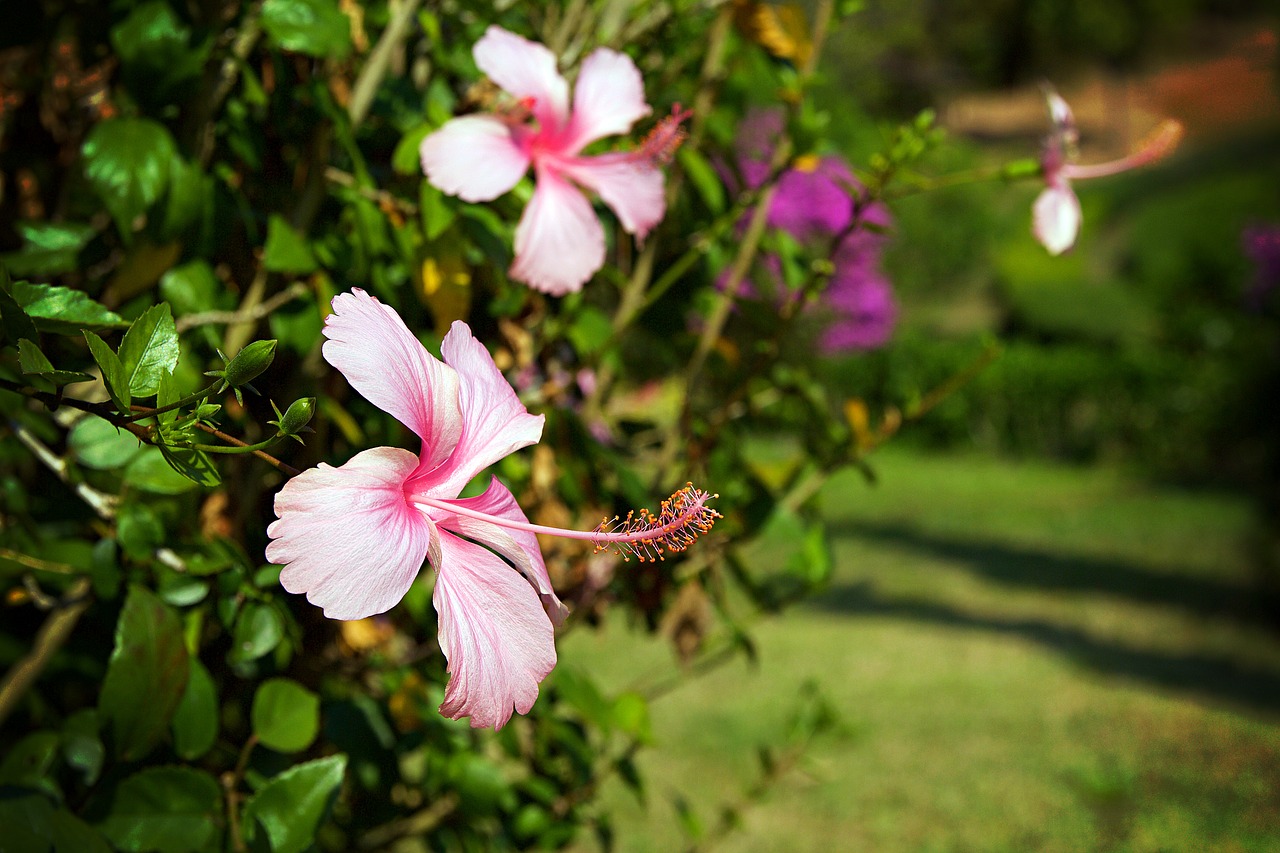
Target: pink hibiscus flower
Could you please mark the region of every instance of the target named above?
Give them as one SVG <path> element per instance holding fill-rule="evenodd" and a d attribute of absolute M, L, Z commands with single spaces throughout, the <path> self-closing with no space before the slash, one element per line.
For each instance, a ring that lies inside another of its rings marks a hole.
<path fill-rule="evenodd" d="M 1070 182 L 1114 175 L 1155 162 L 1168 154 L 1175 148 L 1183 133 L 1182 124 L 1173 120 L 1163 121 L 1134 154 L 1101 164 L 1079 165 L 1073 162 L 1080 136 L 1070 106 L 1054 90 L 1046 88 L 1046 94 L 1053 130 L 1046 142 L 1041 162 L 1041 168 L 1046 186 L 1034 203 L 1032 230 L 1035 237 L 1053 255 L 1058 255 L 1074 246 L 1083 219 L 1080 204 Z"/>
<path fill-rule="evenodd" d="M 625 230 L 642 240 L 665 213 L 663 177 L 658 164 L 670 150 L 669 142 L 646 146 L 635 152 L 580 156 L 585 145 L 608 136 L 627 133 L 635 121 L 649 114 L 640 73 L 628 55 L 604 48 L 595 49 L 583 62 L 575 84 L 571 109 L 567 83 L 558 71 L 555 57 L 546 47 L 491 25 L 472 50 L 477 65 L 502 89 L 518 100 L 517 108 L 504 115 L 469 115 L 451 120 L 424 140 L 419 153 L 428 180 L 442 191 L 470 202 L 489 201 L 511 190 L 532 164 L 537 187 L 515 231 L 515 257 L 509 275 L 553 296 L 576 291 L 602 266 L 605 254 L 605 234 L 592 206 L 577 186 L 593 191 L 614 211 Z"/>
<path fill-rule="evenodd" d="M 495 478 L 481 496 L 458 498 L 463 486 L 492 463 L 540 439 L 544 417 L 530 415 L 465 323 L 455 322 L 442 343 L 443 363 L 426 351 L 393 310 L 358 289 L 335 297 L 325 328 L 324 356 L 360 393 L 420 436 L 421 453 L 385 446 L 363 451 L 337 469 L 324 463 L 290 480 L 278 494 L 266 557 L 282 567 L 280 582 L 288 592 L 304 593 L 332 619 L 359 619 L 388 610 L 403 598 L 426 559 L 437 571 L 433 600 L 439 617 L 439 641 L 451 674 L 440 712 L 454 718 L 470 716 L 472 726 L 500 728 L 515 711 L 526 714 L 538 696 L 538 685 L 556 663 L 553 628 L 567 613 L 552 588 L 535 533 L 594 540 L 599 548 L 650 560 L 687 546 L 719 516 L 704 504 L 712 496 L 688 487 L 665 503 L 659 516 L 644 512 L 606 523 L 594 531 L 569 531 L 529 524 L 510 491 Z"/>

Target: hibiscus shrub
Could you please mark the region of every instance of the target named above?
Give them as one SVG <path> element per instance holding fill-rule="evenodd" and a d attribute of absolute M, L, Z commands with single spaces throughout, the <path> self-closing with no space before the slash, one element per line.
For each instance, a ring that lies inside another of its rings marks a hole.
<path fill-rule="evenodd" d="M 5 616 L 0 631 L 0 818 L 6 850 L 377 850 L 413 837 L 423 849 L 560 847 L 593 834 L 608 847 L 611 821 L 594 799 L 611 776 L 645 794 L 633 758 L 650 738 L 647 694 L 603 692 L 590 675 L 556 660 L 555 631 L 589 630 L 615 612 L 673 637 L 675 679 L 754 648 L 745 625 L 822 587 L 832 562 L 813 501 L 824 481 L 929 409 L 958 377 L 913 403 L 823 380 L 822 354 L 875 348 L 891 335 L 897 309 L 878 257 L 892 233 L 891 197 L 920 188 L 918 170 L 940 138 L 928 113 L 900 127 L 870 161 L 851 165 L 832 150 L 809 92 L 836 4 L 820 2 L 811 16 L 758 3 L 522 4 L 301 1 L 74 4 L 37 0 L 0 35 L 0 526 Z M 804 697 L 800 742 L 832 723 L 819 698 Z M 797 449 L 783 466 L 758 458 L 759 437 Z M 1042 174 L 1035 159 L 1002 174 Z"/>

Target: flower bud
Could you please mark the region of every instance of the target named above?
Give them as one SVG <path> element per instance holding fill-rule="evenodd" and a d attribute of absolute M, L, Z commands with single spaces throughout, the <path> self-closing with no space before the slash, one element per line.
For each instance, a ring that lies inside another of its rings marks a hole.
<path fill-rule="evenodd" d="M 264 340 L 250 343 L 238 352 L 227 364 L 221 376 L 228 387 L 237 388 L 245 385 L 265 371 L 273 361 L 277 345 L 277 340 Z"/>
<path fill-rule="evenodd" d="M 312 397 L 298 399 L 292 403 L 284 414 L 276 421 L 270 422 L 277 426 L 281 434 L 296 438 L 298 433 L 302 432 L 314 415 L 316 403 L 316 398 Z"/>

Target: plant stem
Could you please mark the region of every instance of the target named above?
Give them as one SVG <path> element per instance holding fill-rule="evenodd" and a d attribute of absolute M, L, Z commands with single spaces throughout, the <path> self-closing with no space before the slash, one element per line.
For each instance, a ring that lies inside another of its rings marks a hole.
<path fill-rule="evenodd" d="M 81 577 L 72 584 L 55 609 L 51 611 L 37 632 L 30 652 L 12 666 L 0 683 L 0 727 L 47 666 L 54 655 L 67 641 L 81 616 L 91 602 L 90 592 L 91 584 L 89 578 Z"/>

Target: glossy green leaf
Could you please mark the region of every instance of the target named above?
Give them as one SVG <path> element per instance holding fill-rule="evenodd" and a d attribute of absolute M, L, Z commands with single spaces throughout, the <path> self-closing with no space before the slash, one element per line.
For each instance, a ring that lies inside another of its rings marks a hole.
<path fill-rule="evenodd" d="M 352 48 L 350 21 L 341 11 L 336 0 L 266 0 L 262 9 L 262 26 L 274 43 L 284 49 L 324 58 L 342 59 Z"/>
<path fill-rule="evenodd" d="M 131 761 L 144 757 L 156 746 L 167 730 L 185 690 L 189 672 L 188 654 L 184 643 L 181 621 L 171 609 L 144 587 L 131 585 L 117 624 L 114 649 L 109 660 L 98 705 L 99 716 L 112 736 L 115 755 L 122 760 Z"/>
<path fill-rule="evenodd" d="M 129 414 L 132 399 L 127 378 L 119 357 L 106 343 L 93 332 L 85 330 L 83 334 L 93 357 L 100 369 L 107 389 L 120 414 Z"/>
<path fill-rule="evenodd" d="M 131 461 L 125 471 L 124 480 L 130 485 L 148 492 L 167 495 L 180 494 L 194 488 L 200 481 L 177 470 L 170 463 L 165 453 L 161 449 L 154 447 L 145 447 Z M 206 482 L 212 482 L 212 478 L 217 476 L 212 464 L 207 458 L 202 462 L 192 454 L 192 474 L 204 477 Z M 208 465 L 208 470 L 199 469 L 200 464 Z M 181 463 L 181 459 L 175 453 L 174 458 Z"/>
<path fill-rule="evenodd" d="M 79 264 L 79 254 L 95 235 L 95 230 L 89 225 L 77 223 L 29 222 L 16 225 L 15 229 L 24 242 L 21 249 L 0 256 L 12 275 L 23 276 L 47 277 L 74 271 Z"/>
<path fill-rule="evenodd" d="M 189 228 L 198 222 L 204 214 L 207 205 L 212 202 L 213 185 L 211 179 L 195 164 L 177 156 L 170 164 L 170 174 L 158 233 L 161 240 L 166 241 L 177 239 Z"/>
<path fill-rule="evenodd" d="M 186 688 L 176 709 L 172 722 L 174 750 L 184 760 L 193 761 L 205 755 L 213 746 L 216 741 L 219 728 L 219 712 L 217 688 L 210 674 L 198 658 L 192 656 L 189 660 L 189 676 Z"/>
<path fill-rule="evenodd" d="M 290 679 L 272 678 L 262 683 L 255 694 L 251 714 L 253 732 L 265 746 L 280 752 L 289 753 L 301 751 L 311 745 L 319 731 L 319 696 Z"/>
<path fill-rule="evenodd" d="M 86 381 L 94 379 L 90 375 L 80 372 L 55 369 L 52 364 L 36 344 L 30 340 L 22 339 L 19 343 L 19 365 L 24 375 L 32 375 L 46 380 L 57 386 L 61 386 Z"/>
<path fill-rule="evenodd" d="M 116 789 L 107 815 L 99 824 L 100 831 L 119 849 L 126 851 L 164 851 L 172 853 L 207 850 L 218 836 L 222 817 L 221 790 L 216 780 L 207 773 L 184 767 L 149 767 L 123 780 Z"/>
<path fill-rule="evenodd" d="M 161 376 L 172 371 L 176 367 L 179 355 L 179 342 L 170 307 L 165 302 L 150 308 L 134 321 L 124 336 L 118 353 L 131 394 L 135 398 L 147 397 L 156 394 Z"/>
<path fill-rule="evenodd" d="M 126 323 L 121 317 L 95 301 L 82 291 L 64 287 L 24 282 L 15 282 L 12 287 L 13 297 L 41 331 L 63 334 L 75 334 L 84 329 L 99 329 L 109 327 L 121 327 Z"/>
<path fill-rule="evenodd" d="M 118 117 L 100 122 L 92 128 L 82 147 L 85 176 L 103 204 L 111 213 L 122 235 L 130 235 L 134 230 L 134 221 L 146 212 L 161 197 L 168 185 L 171 161 L 178 155 L 176 146 L 168 130 L 156 122 L 146 118 Z"/>
<path fill-rule="evenodd" d="M 68 446 L 81 465 L 98 470 L 108 470 L 125 466 L 142 448 L 138 439 L 126 430 L 120 429 L 99 417 L 87 416 L 79 420 L 72 428 L 68 437 Z"/>
<path fill-rule="evenodd" d="M 268 221 L 268 234 L 263 256 L 263 264 L 269 271 L 297 274 L 305 274 L 314 271 L 317 267 L 315 258 L 305 239 L 295 231 L 288 222 L 278 215 L 272 215 Z"/>
<path fill-rule="evenodd" d="M 283 637 L 284 628 L 280 615 L 269 605 L 258 602 L 248 602 L 240 612 L 236 621 L 233 636 L 233 643 L 228 658 L 231 663 L 241 663 L 254 660 L 273 651 Z"/>
<path fill-rule="evenodd" d="M 273 853 L 300 853 L 314 844 L 317 831 L 327 816 L 344 778 L 347 756 L 339 754 L 294 766 L 269 781 L 246 804 L 242 817 L 243 830 L 248 837 L 256 836 L 259 827 L 264 830 Z"/>

